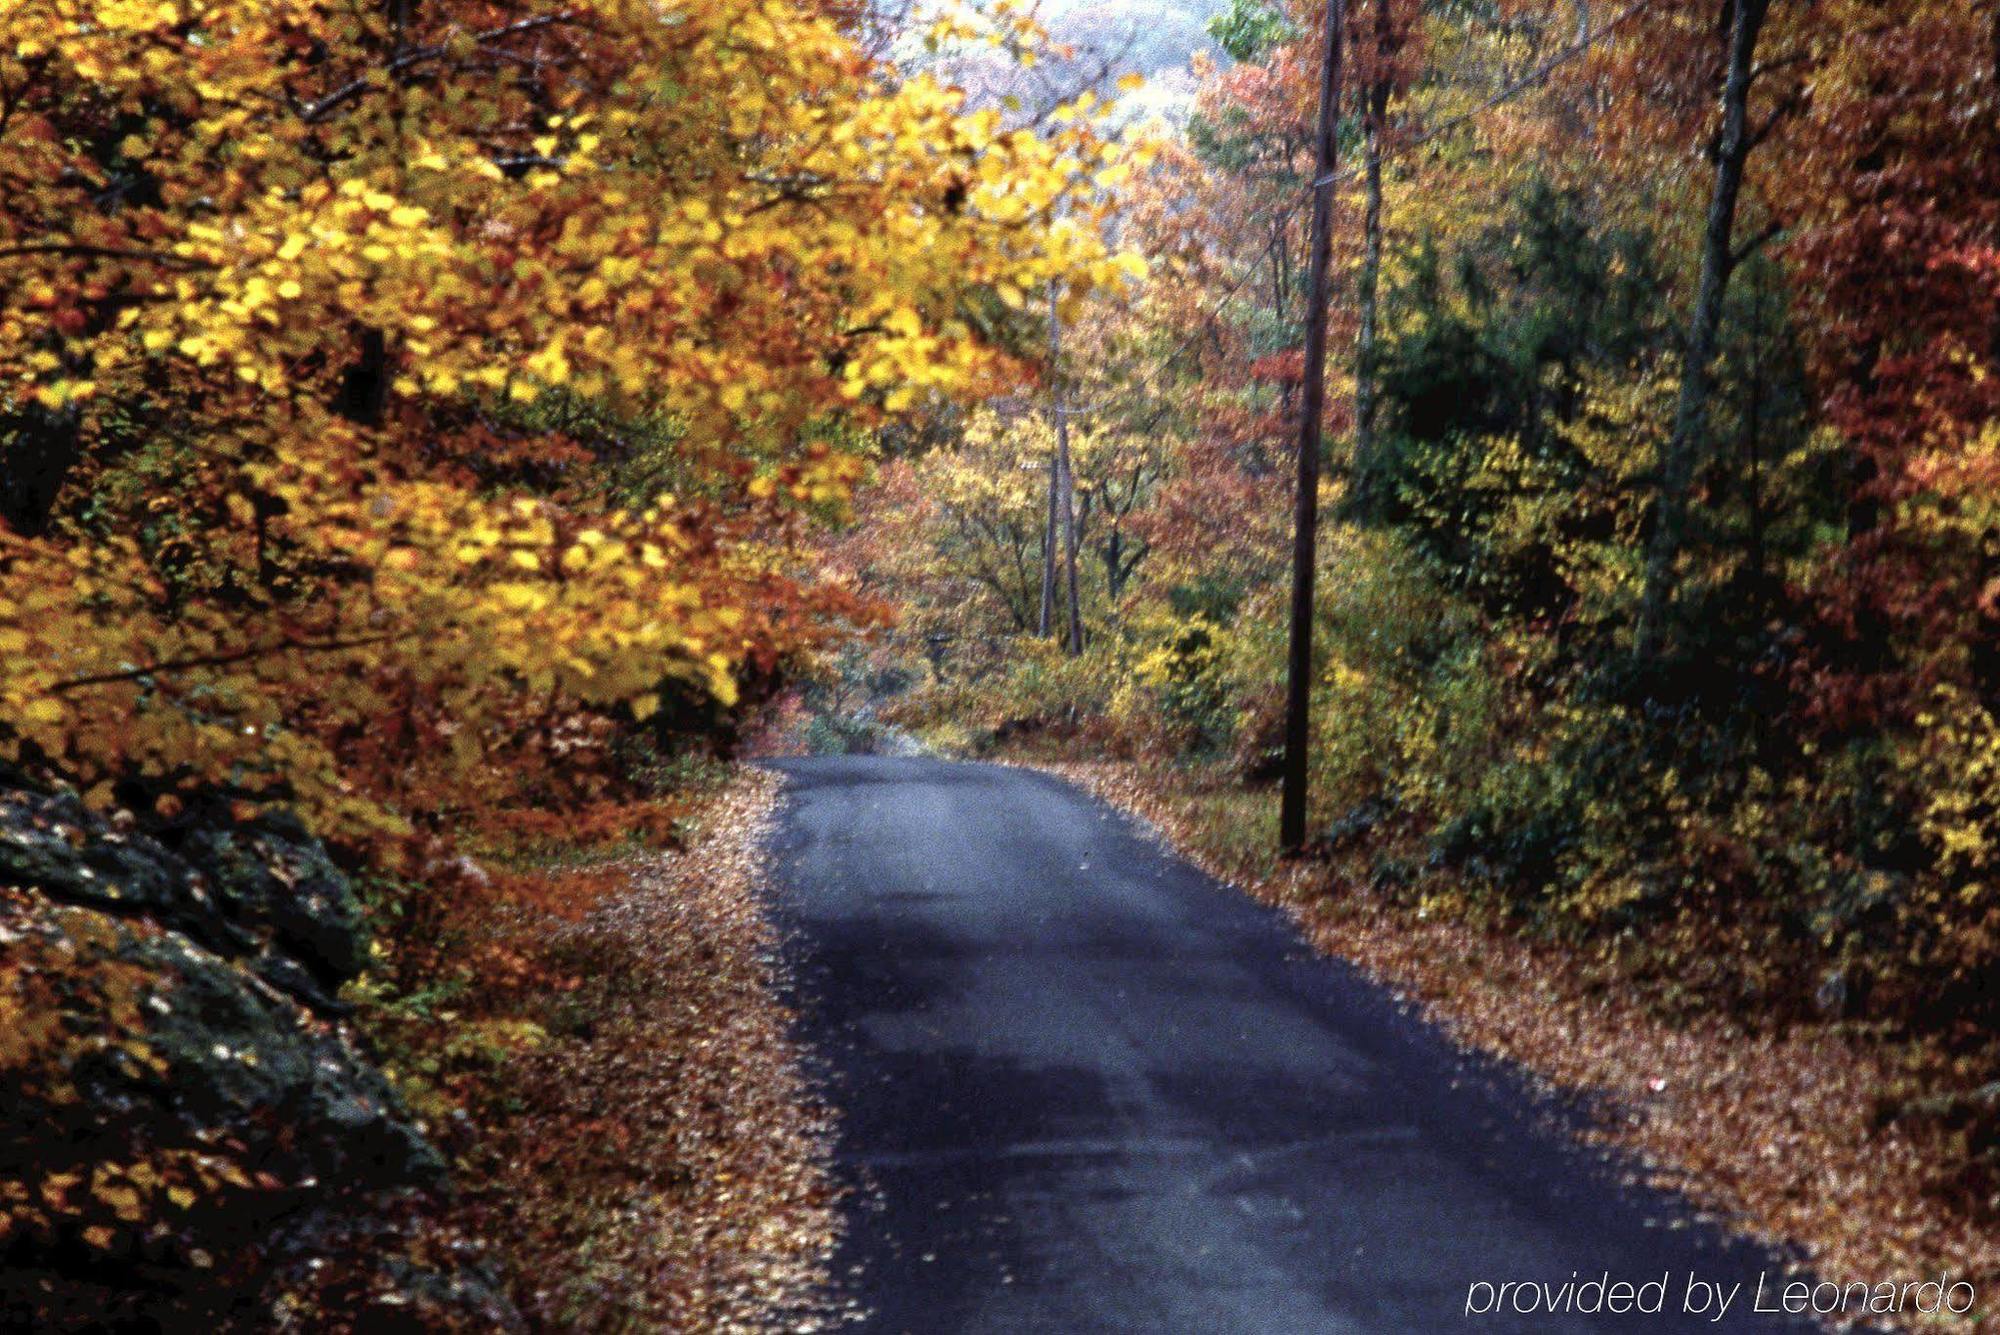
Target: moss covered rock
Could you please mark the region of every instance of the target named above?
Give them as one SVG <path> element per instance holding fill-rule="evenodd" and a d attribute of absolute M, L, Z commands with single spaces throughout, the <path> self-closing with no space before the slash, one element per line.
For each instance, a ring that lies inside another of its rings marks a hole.
<path fill-rule="evenodd" d="M 0 1085 L 10 1096 L 0 1107 L 0 1326 L 42 1329 L 509 1329 L 518 1321 L 469 1246 L 436 1224 L 446 1165 L 324 995 L 365 960 L 365 935 L 351 888 L 319 845 L 286 821 L 205 833 L 175 847 L 113 826 L 65 796 L 0 794 Z"/>

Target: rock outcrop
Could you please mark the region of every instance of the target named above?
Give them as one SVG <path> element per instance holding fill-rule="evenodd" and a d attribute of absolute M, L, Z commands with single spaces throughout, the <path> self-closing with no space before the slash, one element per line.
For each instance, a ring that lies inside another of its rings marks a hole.
<path fill-rule="evenodd" d="M 114 826 L 68 795 L 0 791 L 0 1203 L 0 1326 L 42 1329 L 226 1329 L 507 1330 L 520 1323 L 468 1246 L 436 1221 L 446 1165 L 346 1025 L 336 994 L 368 958 L 361 906 L 348 879 L 300 825 L 283 817 L 248 824 L 192 823 L 159 839 Z"/>

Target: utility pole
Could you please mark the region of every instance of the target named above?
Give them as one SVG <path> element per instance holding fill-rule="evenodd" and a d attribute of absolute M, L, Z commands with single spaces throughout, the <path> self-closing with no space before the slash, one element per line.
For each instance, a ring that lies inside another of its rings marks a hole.
<path fill-rule="evenodd" d="M 1074 500 L 1074 485 L 1070 455 L 1066 405 L 1063 398 L 1060 362 L 1060 323 L 1053 284 L 1049 291 L 1049 332 L 1051 383 L 1056 441 L 1052 487 L 1052 521 L 1059 518 L 1064 545 L 1065 576 L 1068 605 L 1067 652 L 1072 656 L 1081 655 L 1083 640 L 1080 610 L 1078 563 L 1078 537 Z M 1050 559 L 1045 568 L 1045 603 L 1052 586 L 1054 536 L 1052 531 L 1049 542 Z"/>
<path fill-rule="evenodd" d="M 1324 402 L 1331 215 L 1337 163 L 1337 127 L 1340 101 L 1344 0 L 1327 0 L 1322 73 L 1319 94 L 1315 176 L 1312 183 L 1312 224 L 1304 371 L 1298 452 L 1286 727 L 1280 823 L 1281 848 L 1294 854 L 1304 847 L 1306 834 L 1307 784 L 1318 491 Z"/>

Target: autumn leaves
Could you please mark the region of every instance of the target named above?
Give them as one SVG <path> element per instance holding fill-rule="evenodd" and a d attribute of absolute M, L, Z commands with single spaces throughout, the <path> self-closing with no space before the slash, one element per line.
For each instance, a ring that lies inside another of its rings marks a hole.
<path fill-rule="evenodd" d="M 298 801 L 328 830 L 371 840 L 494 775 L 559 770 L 548 740 L 568 710 L 650 717 L 666 692 L 733 703 L 740 685 L 806 645 L 842 597 L 810 593 L 790 552 L 796 513 L 836 511 L 866 471 L 865 430 L 934 397 L 991 391 L 1022 373 L 973 308 L 1061 285 L 1075 297 L 1129 282 L 1143 266 L 1107 245 L 1099 227 L 1125 153 L 1081 103 L 1041 134 L 1009 129 L 938 82 L 882 63 L 844 10 L 785 0 L 722 0 L 678 8 L 611 0 L 566 5 L 396 4 L 330 12 L 284 4 L 111 4 L 27 0 L 10 6 L 0 57 L 0 255 L 12 295 L 0 309 L 0 399 L 10 460 L 34 450 L 61 485 L 0 543 L 0 758 L 108 794 L 129 781 L 150 801 L 221 781 L 256 799 Z M 1033 26 L 1006 15 L 957 17 L 943 39 L 1034 47 Z M 406 744 L 399 757 L 351 745 L 387 718 Z M 638 474 L 671 478 L 673 496 L 627 483 Z"/>

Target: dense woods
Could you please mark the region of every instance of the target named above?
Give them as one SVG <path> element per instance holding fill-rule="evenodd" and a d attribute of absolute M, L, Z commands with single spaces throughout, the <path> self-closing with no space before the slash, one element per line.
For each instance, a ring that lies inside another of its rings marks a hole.
<path fill-rule="evenodd" d="M 750 894 L 767 783 L 726 768 L 741 735 L 775 712 L 821 749 L 878 746 L 890 728 L 943 751 L 1134 761 L 1148 793 L 1214 796 L 1225 861 L 1273 865 L 1300 410 L 1323 389 L 1306 857 L 1325 896 L 1527 938 L 1649 1007 L 1758 1038 L 1816 1025 L 1867 1046 L 1866 1117 L 1924 1145 L 1926 1207 L 1989 1228 L 2000 1190 L 2000 20 L 1979 0 L 1344 0 L 1326 380 L 1305 385 L 1310 202 L 1327 9 L 1313 0 L 1232 0 L 1197 33 L 1187 7 L 1056 13 L 1059 43 L 1015 3 L 898 14 L 827 0 L 0 0 L 0 1085 L 0 1315 L 85 1330 L 153 1320 L 315 1330 L 406 1307 L 433 1328 L 718 1327 L 799 1298 L 833 1225 Z M 680 872 L 614 859 L 667 848 Z"/>
<path fill-rule="evenodd" d="M 1884 1120 L 1938 1131 L 1933 1187 L 1975 1214 L 1992 1207 L 1995 955 L 1996 535 L 1994 524 L 1996 27 L 1971 2 L 1347 2 L 1310 756 L 1313 855 L 1331 861 L 1329 891 L 1497 923 L 1607 959 L 1670 1013 L 1721 1012 L 1755 1028 L 1837 1023 L 1908 1054 L 1908 1076 L 1862 1094 Z M 1271 847 L 1283 696 L 1292 444 L 1301 400 L 1312 140 L 1325 8 L 1237 0 L 1209 28 L 1232 61 L 1204 63 L 1189 120 L 1123 200 L 1124 235 L 1152 259 L 1153 277 L 1136 300 L 1096 303 L 1048 349 L 1041 397 L 951 423 L 945 448 L 893 454 L 840 556 L 860 589 L 894 596 L 907 612 L 858 672 L 900 688 L 881 716 L 947 745 L 1054 743 L 1060 755 L 1138 757 L 1153 788 L 1262 792 L 1217 839 L 1243 850 Z M 1035 618 L 1036 576 L 1049 545 L 1042 474 L 1058 403 L 1070 404 L 1082 652 Z"/>
<path fill-rule="evenodd" d="M 733 1320 L 786 1286 L 744 1274 L 816 1247 L 800 1123 L 742 870 L 703 882 L 601 864 L 609 850 L 682 846 L 723 867 L 755 837 L 710 759 L 792 663 L 880 611 L 812 577 L 798 537 L 845 510 L 877 432 L 916 405 L 1017 386 L 1052 283 L 1069 308 L 1143 270 L 1102 238 L 1106 193 L 1125 154 L 1086 105 L 1029 131 L 887 53 L 977 49 L 1027 68 L 1046 38 L 1007 9 L 886 23 L 861 8 L 805 2 L 360 3 L 21 0 L 0 7 L 0 874 L 0 1060 L 8 1122 L 0 1166 L 0 1309 L 5 1323 L 327 1329 L 420 1309 L 433 1324 L 489 1329 L 512 1301 L 537 1324 Z M 506 1244 L 497 1292 L 453 1233 L 408 1222 L 453 1160 L 477 1227 Z M 397 1156 L 343 1151 L 365 1122 L 405 1147 Z M 600 905 L 649 894 L 679 901 L 595 920 Z"/>

